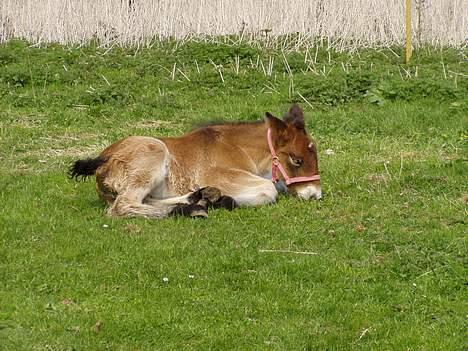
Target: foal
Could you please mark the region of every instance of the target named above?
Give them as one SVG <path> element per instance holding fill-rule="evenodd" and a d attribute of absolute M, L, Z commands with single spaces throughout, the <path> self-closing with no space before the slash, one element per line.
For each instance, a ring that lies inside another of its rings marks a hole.
<path fill-rule="evenodd" d="M 221 207 L 232 209 L 238 206 L 256 206 L 275 202 L 278 192 L 274 183 L 280 182 L 287 187 L 287 191 L 305 200 L 321 198 L 320 177 L 318 173 L 317 150 L 314 143 L 306 132 L 303 112 L 298 105 L 293 105 L 282 120 L 268 113 L 262 121 L 250 123 L 229 123 L 202 127 L 178 138 L 159 138 L 132 136 L 121 140 L 109 146 L 96 158 L 76 161 L 71 167 L 69 174 L 74 178 L 96 175 L 97 195 L 108 204 L 107 214 L 114 216 L 162 218 L 170 215 L 207 216 L 207 207 Z"/>

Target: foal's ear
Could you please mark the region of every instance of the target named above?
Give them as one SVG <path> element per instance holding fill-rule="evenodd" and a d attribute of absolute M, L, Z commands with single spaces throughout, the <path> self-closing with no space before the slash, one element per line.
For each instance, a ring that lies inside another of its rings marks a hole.
<path fill-rule="evenodd" d="M 301 129 L 305 129 L 304 115 L 302 109 L 297 104 L 293 104 L 288 112 L 283 118 L 283 119 L 285 123 L 294 125 L 296 128 Z"/>
<path fill-rule="evenodd" d="M 266 123 L 267 121 L 268 126 L 275 130 L 280 131 L 286 129 L 287 127 L 286 123 L 280 119 L 272 115 L 271 113 L 267 112 L 266 111 L 265 117 Z"/>

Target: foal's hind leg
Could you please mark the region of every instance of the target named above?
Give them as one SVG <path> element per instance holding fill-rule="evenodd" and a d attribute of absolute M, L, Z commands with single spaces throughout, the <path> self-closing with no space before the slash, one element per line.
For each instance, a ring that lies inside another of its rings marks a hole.
<path fill-rule="evenodd" d="M 162 218 L 167 216 L 172 209 L 172 206 L 158 206 L 143 204 L 142 202 L 151 189 L 141 187 L 139 188 L 132 188 L 121 194 L 116 197 L 113 203 L 108 209 L 107 213 L 112 216 L 135 217 L 141 216 L 151 218 Z"/>
<path fill-rule="evenodd" d="M 154 206 L 163 204 L 166 206 L 172 206 L 172 210 L 167 215 L 172 216 L 208 217 L 207 209 L 223 198 L 219 189 L 212 187 L 206 187 L 182 196 L 163 199 L 158 199 L 150 198 L 145 200 L 145 203 Z"/>
<path fill-rule="evenodd" d="M 108 214 L 116 216 L 133 217 L 140 216 L 151 218 L 160 218 L 179 215 L 194 217 L 207 217 L 207 213 L 208 207 L 211 203 L 215 203 L 221 196 L 220 192 L 217 188 L 207 187 L 180 197 L 175 197 L 164 199 L 147 199 L 143 201 L 152 190 L 152 187 L 132 187 L 122 194 L 117 196 L 114 202 L 108 211 Z"/>
<path fill-rule="evenodd" d="M 203 211 L 207 211 L 206 206 L 202 200 L 212 197 L 214 192 L 207 189 L 177 197 L 156 199 L 151 198 L 154 194 L 158 194 L 163 198 L 166 187 L 169 153 L 164 143 L 157 139 L 141 137 L 131 137 L 107 149 L 102 153 L 108 160 L 96 172 L 98 194 L 109 204 L 108 214 L 114 216 L 135 217 L 140 216 L 152 218 L 162 218 L 171 214 L 176 207 L 184 206 L 183 210 L 179 211 L 182 215 L 197 216 Z M 186 204 L 194 205 L 187 209 Z M 218 197 L 220 196 L 219 190 L 216 190 Z"/>

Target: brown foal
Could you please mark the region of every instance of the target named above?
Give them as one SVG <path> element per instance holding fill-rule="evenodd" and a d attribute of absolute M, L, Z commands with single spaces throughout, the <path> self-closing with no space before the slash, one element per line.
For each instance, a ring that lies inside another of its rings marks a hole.
<path fill-rule="evenodd" d="M 70 168 L 70 176 L 75 178 L 95 175 L 98 195 L 108 204 L 108 214 L 114 216 L 163 218 L 170 215 L 207 216 L 208 207 L 221 207 L 232 209 L 238 206 L 256 206 L 275 202 L 278 194 L 277 188 L 282 188 L 304 200 L 321 198 L 320 178 L 318 171 L 317 150 L 315 144 L 306 132 L 303 112 L 298 105 L 293 105 L 282 120 L 268 113 L 262 121 L 250 123 L 229 123 L 202 127 L 178 138 L 159 138 L 132 136 L 121 140 L 109 146 L 96 158 L 76 161 Z"/>

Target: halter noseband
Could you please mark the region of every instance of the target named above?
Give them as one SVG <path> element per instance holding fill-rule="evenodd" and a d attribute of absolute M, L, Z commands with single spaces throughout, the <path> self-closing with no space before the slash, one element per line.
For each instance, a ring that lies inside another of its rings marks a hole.
<path fill-rule="evenodd" d="M 277 155 L 274 149 L 271 136 L 271 128 L 268 128 L 267 135 L 268 144 L 272 158 L 272 182 L 275 183 L 278 181 L 277 174 L 277 170 L 279 170 L 284 179 L 286 185 L 289 185 L 295 183 L 313 181 L 320 179 L 320 175 L 316 175 L 305 177 L 296 177 L 290 178 L 281 164 Z"/>

